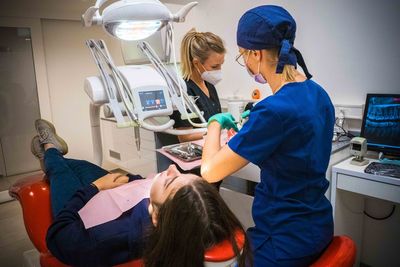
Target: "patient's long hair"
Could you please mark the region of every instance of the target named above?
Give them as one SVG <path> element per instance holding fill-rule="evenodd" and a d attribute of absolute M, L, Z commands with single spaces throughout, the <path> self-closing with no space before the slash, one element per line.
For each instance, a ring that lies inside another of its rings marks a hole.
<path fill-rule="evenodd" d="M 245 237 L 245 243 L 241 254 L 235 242 L 235 231 L 240 230 L 244 232 L 244 229 L 239 221 L 226 205 L 215 188 L 202 179 L 197 179 L 192 183 L 181 188 L 160 207 L 158 215 L 158 222 L 152 233 L 149 237 L 144 255 L 145 267 L 203 267 L 205 250 L 224 240 L 230 240 L 238 260 L 239 266 L 245 266 L 245 261 L 252 262 L 249 251 L 249 247 L 247 237 Z"/>

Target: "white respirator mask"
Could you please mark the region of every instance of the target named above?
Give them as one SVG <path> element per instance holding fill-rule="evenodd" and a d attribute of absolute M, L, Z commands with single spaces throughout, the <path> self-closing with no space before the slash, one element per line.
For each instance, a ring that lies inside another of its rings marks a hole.
<path fill-rule="evenodd" d="M 204 66 L 202 64 L 202 66 L 205 71 L 202 74 L 201 72 L 201 77 L 203 80 L 208 82 L 212 84 L 213 85 L 215 85 L 222 80 L 222 71 L 220 70 L 214 70 L 210 71 L 206 70 Z M 200 74 L 200 71 L 199 72 Z"/>

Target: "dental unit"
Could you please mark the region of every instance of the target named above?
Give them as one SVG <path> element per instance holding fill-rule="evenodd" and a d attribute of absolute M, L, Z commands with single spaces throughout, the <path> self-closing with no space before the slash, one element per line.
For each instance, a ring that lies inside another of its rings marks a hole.
<path fill-rule="evenodd" d="M 137 48 L 146 55 L 152 66 L 144 65 L 116 66 L 103 40 L 89 40 L 85 43 L 90 50 L 99 71 L 100 75 L 86 78 L 84 84 L 85 91 L 91 99 L 90 114 L 95 162 L 102 163 L 102 152 L 100 126 L 100 107 L 104 105 L 104 117 L 115 117 L 118 128 L 134 127 L 136 149 L 140 152 L 140 127 L 155 132 L 163 132 L 175 135 L 189 134 L 206 131 L 207 122 L 191 97 L 187 96 L 185 83 L 178 73 L 176 61 L 174 42 L 173 22 L 184 22 L 187 14 L 198 2 L 192 2 L 186 5 L 174 15 L 159 0 L 123 0 L 115 2 L 106 7 L 101 14 L 99 10 L 108 0 L 97 0 L 96 4 L 88 9 L 82 16 L 83 24 L 87 27 L 102 24 L 107 33 L 121 40 L 141 40 L 146 38 L 165 27 L 165 39 L 164 50 L 166 61 L 173 64 L 164 64 L 149 44 L 145 41 L 140 41 Z M 195 129 L 183 130 L 173 129 L 174 121 L 168 117 L 177 109 L 183 118 L 188 120 Z M 200 123 L 193 122 L 192 118 L 198 118 Z"/>

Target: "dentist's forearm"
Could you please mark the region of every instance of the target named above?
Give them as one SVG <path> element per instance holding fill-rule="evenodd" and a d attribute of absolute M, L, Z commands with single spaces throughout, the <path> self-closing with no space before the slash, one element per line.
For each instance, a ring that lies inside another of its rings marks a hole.
<path fill-rule="evenodd" d="M 209 180 L 212 172 L 211 163 L 213 158 L 218 152 L 221 148 L 220 139 L 221 131 L 221 127 L 219 123 L 215 121 L 211 122 L 208 128 L 204 146 L 203 148 L 202 157 L 201 174 L 203 178 L 210 182 L 215 182 Z"/>

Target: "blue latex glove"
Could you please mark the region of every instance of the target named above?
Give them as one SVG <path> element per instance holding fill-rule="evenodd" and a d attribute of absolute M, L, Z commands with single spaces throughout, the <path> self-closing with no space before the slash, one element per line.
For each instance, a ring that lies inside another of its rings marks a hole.
<path fill-rule="evenodd" d="M 235 120 L 231 113 L 227 112 L 228 113 L 220 113 L 216 114 L 209 118 L 208 122 L 208 126 L 212 121 L 214 121 L 218 122 L 221 126 L 222 129 L 233 129 L 237 132 L 239 131 L 235 122 Z"/>
<path fill-rule="evenodd" d="M 250 114 L 250 110 L 247 110 L 242 113 L 241 114 L 241 118 L 243 119 L 247 118 Z"/>

